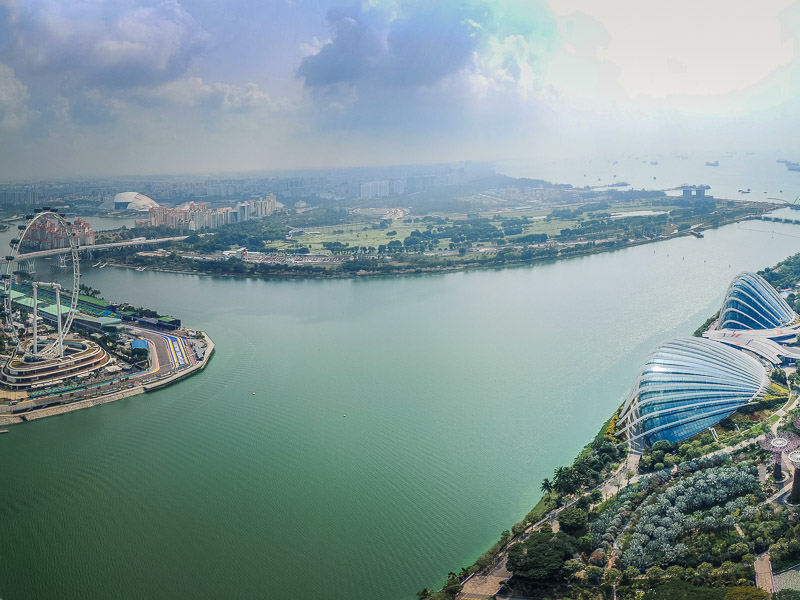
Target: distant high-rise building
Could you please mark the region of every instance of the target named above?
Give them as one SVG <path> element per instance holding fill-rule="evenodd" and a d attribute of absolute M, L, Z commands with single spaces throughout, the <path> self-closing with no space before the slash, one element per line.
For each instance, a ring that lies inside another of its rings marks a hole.
<path fill-rule="evenodd" d="M 264 198 L 237 203 L 236 207 L 225 207 L 213 210 L 209 202 L 189 202 L 175 208 L 169 208 L 161 206 L 153 208 L 149 211 L 149 218 L 145 221 L 136 221 L 137 226 L 150 226 L 155 227 L 162 226 L 183 231 L 194 231 L 213 228 L 232 223 L 244 222 L 256 218 L 269 216 L 276 211 L 276 199 L 274 194 L 269 194 Z"/>
<path fill-rule="evenodd" d="M 361 184 L 360 194 L 360 198 L 367 198 L 386 197 L 390 195 L 391 185 L 391 181 L 375 181 L 365 182 Z"/>

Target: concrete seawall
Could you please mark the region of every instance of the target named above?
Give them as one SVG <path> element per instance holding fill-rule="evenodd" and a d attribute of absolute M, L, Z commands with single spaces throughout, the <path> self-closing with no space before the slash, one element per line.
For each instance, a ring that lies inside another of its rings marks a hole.
<path fill-rule="evenodd" d="M 148 384 L 135 383 L 130 387 L 94 397 L 66 404 L 59 405 L 20 414 L 0 414 L 0 426 L 22 423 L 108 403 L 124 398 L 131 397 L 136 395 L 161 389 L 178 382 L 204 369 L 210 360 L 215 349 L 215 345 L 209 336 L 204 333 L 207 345 L 203 360 L 177 373 Z"/>

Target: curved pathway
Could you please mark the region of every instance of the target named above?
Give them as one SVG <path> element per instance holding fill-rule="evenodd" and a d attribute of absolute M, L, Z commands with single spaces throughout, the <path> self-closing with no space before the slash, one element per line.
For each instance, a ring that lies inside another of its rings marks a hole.
<path fill-rule="evenodd" d="M 561 507 L 551 510 L 543 519 L 531 525 L 520 535 L 512 539 L 497 556 L 494 565 L 484 572 L 476 572 L 464 581 L 461 593 L 456 597 L 460 600 L 482 600 L 497 594 L 505 581 L 513 575 L 506 568 L 508 549 L 514 544 L 522 542 L 533 532 L 539 530 L 544 523 L 550 523 L 554 531 L 558 529 L 557 517 L 560 512 L 576 503 L 579 498 L 575 498 Z M 600 489 L 605 500 L 613 496 L 625 485 L 638 482 L 639 478 L 637 471 L 640 454 L 629 452 L 625 461 L 599 485 L 587 491 L 588 494 L 595 489 Z M 756 579 L 771 587 L 770 594 L 774 589 L 771 565 L 767 552 L 756 558 Z M 761 435 L 754 438 L 746 439 L 733 446 L 725 447 L 704 456 L 706 457 L 734 452 L 756 443 L 765 436 Z M 797 398 L 796 392 L 791 392 L 787 403 L 773 414 L 780 416 L 770 428 L 775 433 Z M 791 486 L 790 482 L 766 500 L 773 503 L 782 495 L 788 492 Z M 625 477 L 627 470 L 635 473 L 628 481 Z M 762 573 L 759 578 L 759 568 Z M 765 569 L 769 572 L 768 578 Z M 768 589 L 758 584 L 763 589 Z"/>

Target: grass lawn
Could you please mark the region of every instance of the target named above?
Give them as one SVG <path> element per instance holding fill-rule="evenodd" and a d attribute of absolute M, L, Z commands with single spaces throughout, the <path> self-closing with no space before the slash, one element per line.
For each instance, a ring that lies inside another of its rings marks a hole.
<path fill-rule="evenodd" d="M 306 228 L 303 234 L 293 236 L 292 240 L 277 240 L 268 243 L 268 247 L 281 251 L 285 251 L 300 247 L 308 247 L 310 252 L 316 254 L 329 254 L 322 244 L 328 242 L 338 242 L 354 247 L 376 247 L 394 240 L 402 241 L 414 230 L 424 231 L 430 223 L 418 222 L 406 223 L 402 220 L 393 220 L 387 229 L 373 229 L 372 225 L 378 223 L 386 213 L 386 209 L 361 208 L 356 211 L 364 221 L 349 224 Z M 530 222 L 522 225 L 523 235 L 543 233 L 552 238 L 558 236 L 563 229 L 575 229 L 580 221 L 576 219 L 555 219 L 548 221 L 544 217 L 551 213 L 550 209 L 533 209 L 520 211 L 505 209 L 480 213 L 485 217 L 492 219 L 496 215 L 501 215 L 502 220 L 529 218 Z M 644 210 L 667 211 L 674 207 L 653 205 L 648 200 L 634 202 L 618 202 L 610 204 L 609 208 L 596 211 L 588 211 L 581 216 L 585 219 L 595 218 L 598 213 L 620 213 Z M 460 212 L 446 215 L 437 213 L 431 216 L 447 216 L 454 222 L 466 219 L 467 215 Z M 450 238 L 441 238 L 436 250 L 449 250 Z M 519 235 L 508 237 L 506 243 L 513 244 Z M 492 221 L 493 225 L 502 228 L 503 220 Z M 575 209 L 585 203 L 580 203 L 566 206 Z M 397 233 L 393 237 L 386 234 L 393 231 Z M 405 218 L 420 219 L 420 215 Z M 481 245 L 488 246 L 490 242 L 485 242 Z"/>
<path fill-rule="evenodd" d="M 528 514 L 526 520 L 531 523 L 535 523 L 542 519 L 545 515 L 556 507 L 556 504 L 550 495 L 544 495 Z"/>

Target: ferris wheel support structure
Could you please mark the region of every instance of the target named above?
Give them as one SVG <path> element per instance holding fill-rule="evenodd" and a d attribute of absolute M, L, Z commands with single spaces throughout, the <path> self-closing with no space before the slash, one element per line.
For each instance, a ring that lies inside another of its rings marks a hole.
<path fill-rule="evenodd" d="M 63 358 L 63 345 L 64 335 L 62 323 L 61 284 L 57 283 L 33 282 L 33 354 L 38 353 L 38 300 L 37 296 L 38 288 L 42 286 L 54 288 L 56 300 L 57 326 L 58 330 L 57 345 L 59 358 Z"/>
<path fill-rule="evenodd" d="M 70 224 L 63 216 L 48 208 L 34 210 L 36 214 L 27 216 L 27 224 L 17 226 L 20 232 L 17 237 L 11 240 L 11 253 L 5 257 L 6 272 L 1 275 L 3 307 L 6 324 L 5 331 L 10 334 L 12 347 L 14 347 L 12 358 L 20 352 L 20 340 L 13 320 L 12 301 L 13 284 L 15 280 L 21 283 L 25 275 L 31 276 L 23 266 L 26 254 L 20 251 L 24 241 L 34 225 L 41 220 L 48 221 L 59 227 L 69 245 L 69 254 L 72 261 L 72 288 L 69 298 L 69 307 L 64 318 L 61 300 L 62 284 L 31 281 L 33 292 L 33 345 L 28 354 L 44 359 L 59 357 L 63 359 L 64 339 L 69 332 L 77 310 L 80 285 L 80 266 L 79 247 L 70 228 Z M 39 300 L 38 287 L 50 287 L 55 293 L 55 307 L 58 336 L 56 340 L 47 342 L 40 349 L 38 331 Z"/>

